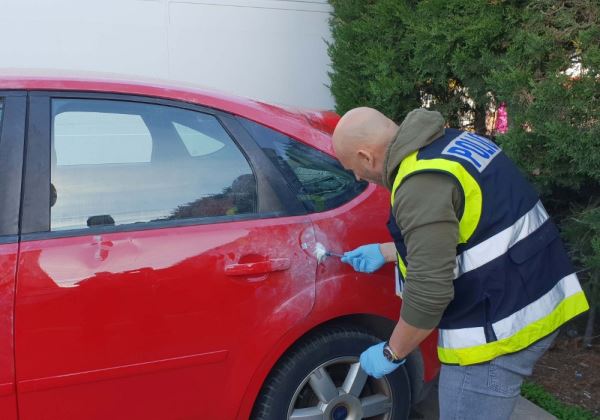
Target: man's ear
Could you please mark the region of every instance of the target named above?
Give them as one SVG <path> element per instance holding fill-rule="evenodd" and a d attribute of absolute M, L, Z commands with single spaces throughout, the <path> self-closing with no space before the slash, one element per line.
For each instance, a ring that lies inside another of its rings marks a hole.
<path fill-rule="evenodd" d="M 357 152 L 358 157 L 360 161 L 364 164 L 368 166 L 372 166 L 374 161 L 374 157 L 372 153 L 368 150 L 363 149 L 359 149 Z"/>

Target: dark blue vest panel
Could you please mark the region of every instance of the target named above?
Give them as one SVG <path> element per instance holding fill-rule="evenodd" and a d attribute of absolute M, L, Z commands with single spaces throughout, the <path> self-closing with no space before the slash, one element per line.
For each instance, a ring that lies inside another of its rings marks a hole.
<path fill-rule="evenodd" d="M 525 178 L 515 164 L 502 152 L 493 157 L 483 172 L 479 172 L 476 167 L 467 160 L 451 155 L 443 154 L 449 143 L 462 134 L 462 131 L 454 129 L 446 129 L 444 136 L 418 151 L 417 160 L 442 158 L 460 163 L 479 184 L 483 192 L 482 216 L 477 229 L 470 239 L 468 247 L 481 241 L 482 234 L 488 237 L 493 235 L 512 225 L 515 221 L 529 211 L 538 201 L 538 194 L 532 186 Z"/>
<path fill-rule="evenodd" d="M 448 329 L 487 326 L 512 314 L 547 293 L 562 278 L 574 272 L 554 223 L 549 219 L 523 239 L 513 244 L 508 251 L 477 268 L 463 274 L 454 281 L 455 297 L 446 310 L 440 324 L 440 328 Z M 533 209 L 539 201 L 537 193 L 515 165 L 503 152 L 478 142 L 477 137 L 455 129 L 446 129 L 445 135 L 418 151 L 417 160 L 444 159 L 460 163 L 478 183 L 482 192 L 482 206 L 481 217 L 475 231 L 467 243 L 457 246 L 457 255 L 476 247 L 486 240 L 515 225 L 517 221 Z M 407 251 L 400 230 L 391 214 L 388 226 L 399 253 L 405 260 Z M 495 341 L 494 333 L 491 328 L 486 330 L 487 341 Z M 417 172 L 407 176 L 414 176 Z"/>

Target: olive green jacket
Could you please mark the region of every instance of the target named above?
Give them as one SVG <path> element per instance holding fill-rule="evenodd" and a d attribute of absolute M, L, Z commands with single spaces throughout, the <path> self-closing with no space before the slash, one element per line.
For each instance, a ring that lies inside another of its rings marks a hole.
<path fill-rule="evenodd" d="M 429 329 L 437 326 L 445 309 L 455 295 L 453 285 L 458 233 L 458 217 L 463 205 L 463 199 L 458 186 L 449 175 L 438 173 L 423 173 L 414 175 L 403 182 L 396 193 L 392 211 L 397 224 L 400 228 L 407 248 L 407 272 L 403 295 L 403 302 L 401 316 L 408 324 L 418 328 Z M 383 184 L 391 191 L 399 165 L 406 156 L 431 143 L 444 134 L 444 119 L 440 113 L 423 109 L 416 109 L 407 115 L 386 153 Z"/>

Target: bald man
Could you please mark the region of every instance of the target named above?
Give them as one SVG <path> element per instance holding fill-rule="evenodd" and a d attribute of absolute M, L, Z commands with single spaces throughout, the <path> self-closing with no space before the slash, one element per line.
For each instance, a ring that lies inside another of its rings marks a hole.
<path fill-rule="evenodd" d="M 336 155 L 345 168 L 353 171 L 356 177 L 385 187 L 391 191 L 391 214 L 388 227 L 395 242 L 365 245 L 344 254 L 342 260 L 361 272 L 374 272 L 387 262 L 396 262 L 402 286 L 402 305 L 400 318 L 389 340 L 365 350 L 360 357 L 361 367 L 370 375 L 378 378 L 391 373 L 404 363 L 407 357 L 435 328 L 439 327 L 438 355 L 442 363 L 439 388 L 441 419 L 509 419 L 518 397 L 523 377 L 530 375 L 534 364 L 552 342 L 561 324 L 588 309 L 587 302 L 555 228 L 534 190 L 507 156 L 491 141 L 475 134 L 447 128 L 441 114 L 423 109 L 411 111 L 399 126 L 375 109 L 358 107 L 342 116 L 332 136 Z"/>

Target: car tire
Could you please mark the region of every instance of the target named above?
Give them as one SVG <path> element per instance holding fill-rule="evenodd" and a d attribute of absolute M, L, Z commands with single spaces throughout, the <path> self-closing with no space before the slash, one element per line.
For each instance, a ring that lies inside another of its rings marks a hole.
<path fill-rule="evenodd" d="M 364 330 L 350 327 L 334 327 L 312 335 L 302 341 L 284 355 L 267 378 L 255 405 L 252 416 L 256 420 L 275 420 L 303 418 L 321 418 L 331 420 L 346 419 L 351 420 L 361 418 L 388 420 L 407 419 L 410 411 L 410 384 L 407 372 L 404 365 L 392 373 L 379 380 L 367 376 L 359 367 L 358 358 L 363 351 L 370 346 L 382 342 L 379 338 Z"/>

